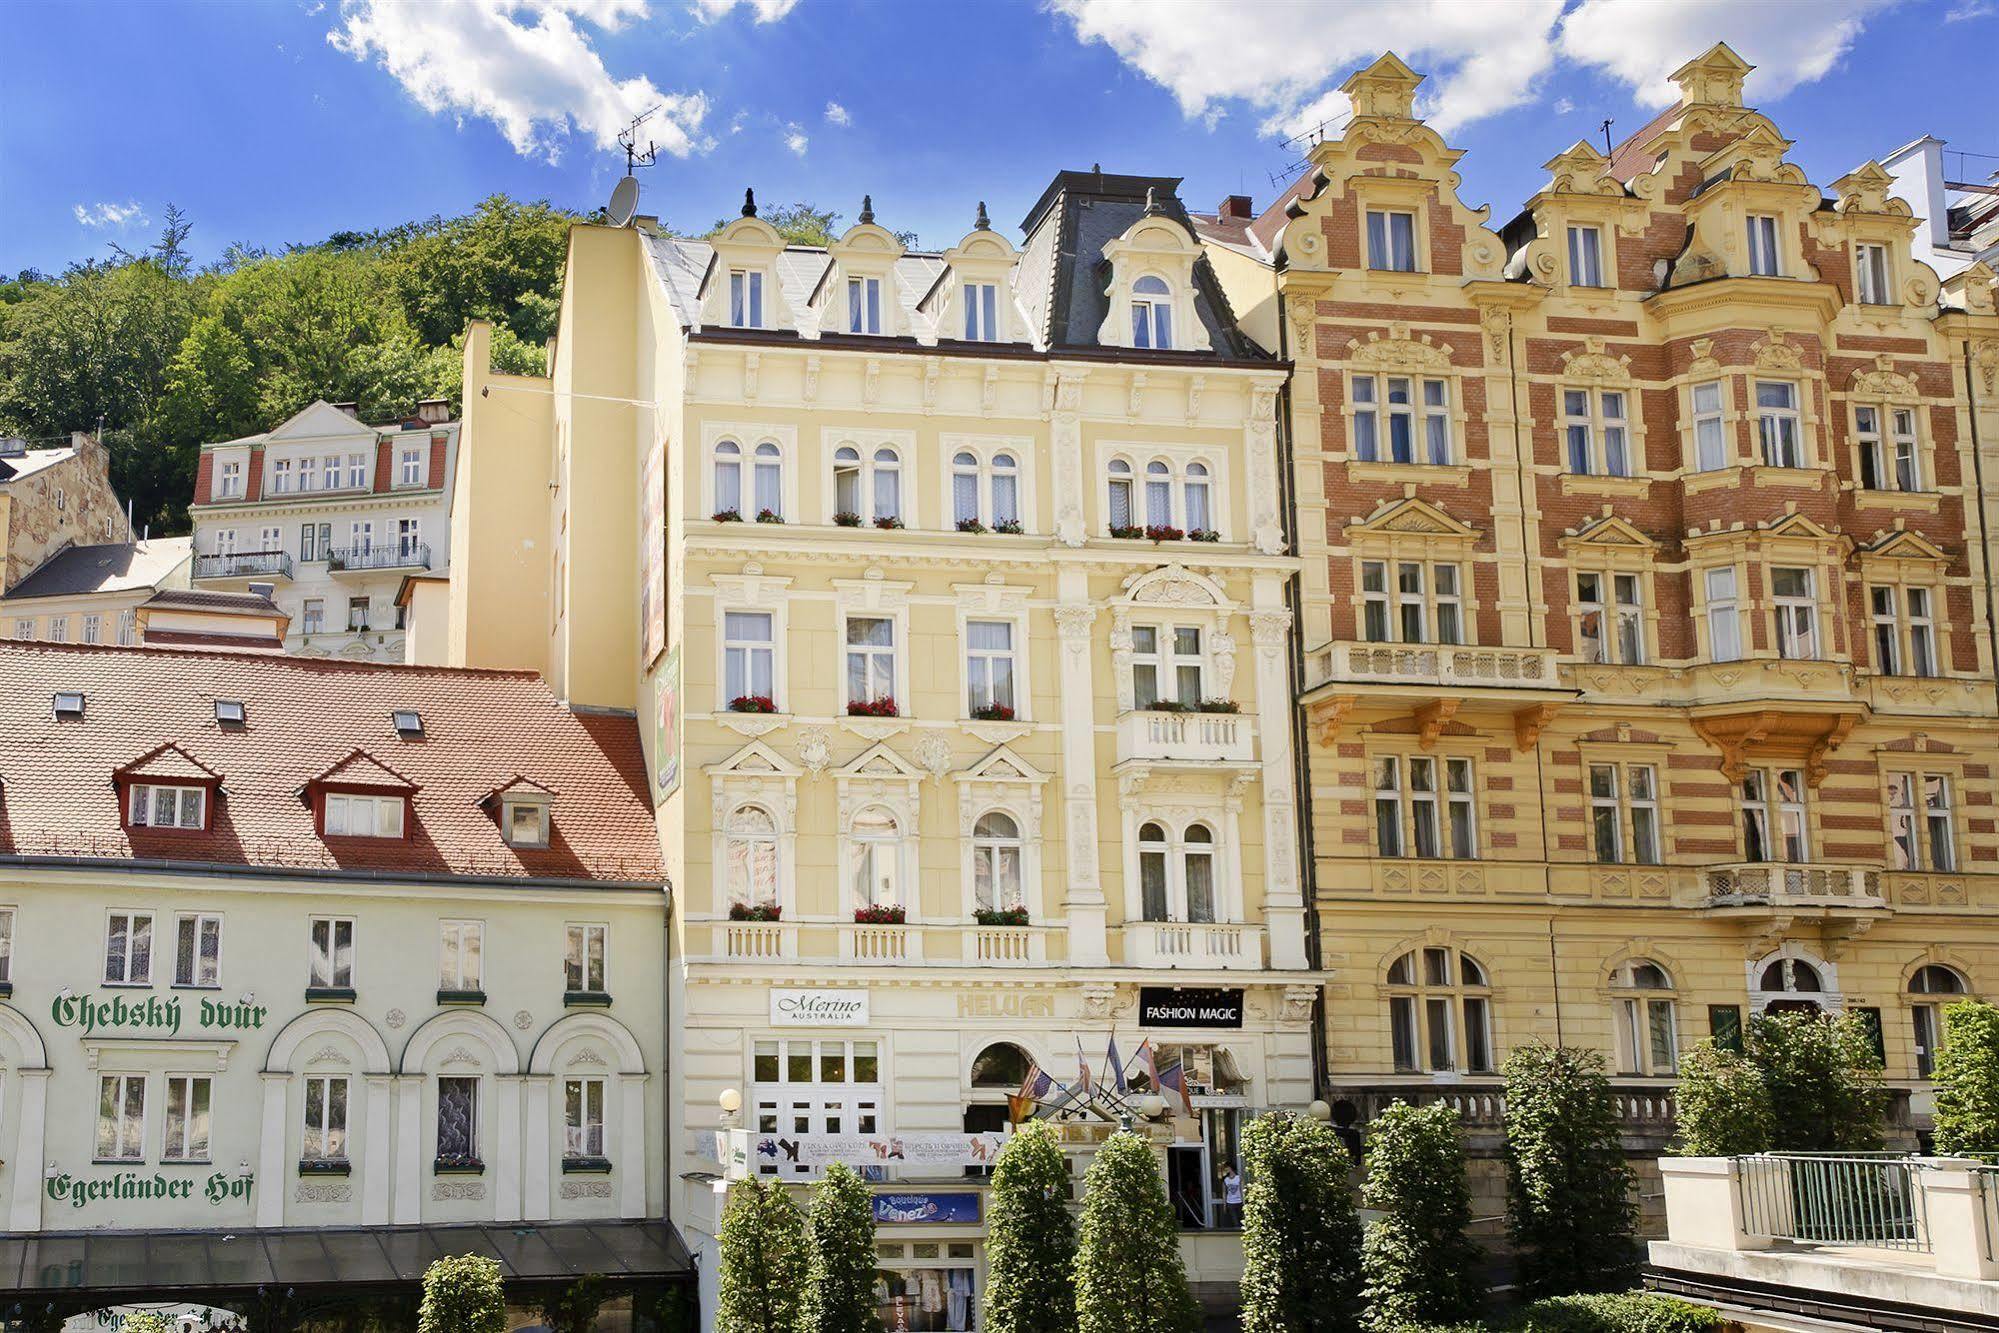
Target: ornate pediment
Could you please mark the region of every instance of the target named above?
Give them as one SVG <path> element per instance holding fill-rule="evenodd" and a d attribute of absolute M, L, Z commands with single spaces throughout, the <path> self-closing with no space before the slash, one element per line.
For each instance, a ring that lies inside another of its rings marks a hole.
<path fill-rule="evenodd" d="M 1414 95 L 1423 78 L 1392 52 L 1385 52 L 1373 62 L 1349 77 L 1340 87 L 1352 102 L 1354 118 L 1410 119 L 1413 115 Z"/>
<path fill-rule="evenodd" d="M 991 782 L 1041 785 L 1049 781 L 1049 775 L 1039 770 L 1016 754 L 1009 746 L 1000 745 L 954 776 L 954 780 L 963 783 Z"/>
<path fill-rule="evenodd" d="M 1730 180 L 1790 184 L 1806 184 L 1806 178 L 1800 168 L 1783 160 L 1792 144 L 1775 131 L 1768 122 L 1759 120 L 1735 140 L 1710 158 L 1710 176 L 1726 171 Z"/>
<path fill-rule="evenodd" d="M 1586 337 L 1584 351 L 1564 351 L 1561 355 L 1567 377 L 1623 382 L 1630 380 L 1629 367 L 1631 358 L 1628 354 L 1614 357 L 1607 353 L 1604 339 L 1596 334 Z"/>
<path fill-rule="evenodd" d="M 1347 526 L 1345 531 L 1349 538 L 1362 534 L 1405 534 L 1473 541 L 1480 533 L 1429 502 L 1412 497 L 1399 500 L 1385 502 L 1367 517 Z"/>
<path fill-rule="evenodd" d="M 1680 89 L 1680 101 L 1684 106 L 1701 104 L 1732 107 L 1743 106 L 1743 87 L 1746 77 L 1754 68 L 1733 51 L 1726 42 L 1718 42 L 1700 56 L 1683 65 L 1669 77 Z"/>
<path fill-rule="evenodd" d="M 919 779 L 927 775 L 925 770 L 904 758 L 885 742 L 878 742 L 835 771 L 836 776 L 848 778 L 905 779 Z"/>
<path fill-rule="evenodd" d="M 704 772 L 713 777 L 727 777 L 732 776 L 794 778 L 800 776 L 801 770 L 782 757 L 778 752 L 760 740 L 752 740 L 718 763 L 704 766 Z"/>
<path fill-rule="evenodd" d="M 1565 547 L 1578 545 L 1640 549 L 1656 549 L 1659 543 L 1628 521 L 1615 515 L 1604 515 L 1562 537 L 1560 544 Z"/>
<path fill-rule="evenodd" d="M 1894 186 L 1894 178 L 1876 161 L 1871 160 L 1832 183 L 1837 199 L 1835 207 L 1840 214 L 1859 213 L 1891 214 L 1904 217 L 1913 215 L 1907 202 L 1893 197 L 1888 193 Z"/>
<path fill-rule="evenodd" d="M 1620 182 L 1606 174 L 1609 159 L 1585 140 L 1579 140 L 1566 151 L 1543 165 L 1552 174 L 1547 192 L 1621 197 L 1624 192 Z"/>
<path fill-rule="evenodd" d="M 1920 396 L 1919 387 L 1913 378 L 1896 370 L 1893 357 L 1885 353 L 1877 356 L 1874 369 L 1854 372 L 1848 387 L 1852 393 L 1876 397 L 1896 399 L 1914 399 Z"/>
<path fill-rule="evenodd" d="M 1174 564 L 1142 572 L 1127 579 L 1124 584 L 1125 602 L 1138 605 L 1158 605 L 1209 608 L 1226 611 L 1233 609 L 1233 603 L 1221 586 L 1207 576 Z"/>
<path fill-rule="evenodd" d="M 1783 515 L 1762 526 L 1762 531 L 1766 536 L 1791 538 L 1822 542 L 1836 543 L 1845 540 L 1842 534 L 1822 526 L 1806 515 L 1794 511 Z"/>
<path fill-rule="evenodd" d="M 1949 563 L 1950 555 L 1943 549 L 1919 533 L 1906 530 L 1896 530 L 1882 535 L 1859 552 L 1860 559 L 1865 563 L 1893 560 L 1898 561 L 1912 561 L 1941 566 Z"/>
<path fill-rule="evenodd" d="M 1385 337 L 1380 331 L 1370 331 L 1364 339 L 1350 340 L 1347 345 L 1349 359 L 1355 366 L 1404 371 L 1448 370 L 1452 366 L 1448 349 L 1432 342 L 1430 335 L 1421 333 L 1412 338 L 1406 324 L 1394 323 Z"/>
<path fill-rule="evenodd" d="M 1756 368 L 1764 370 L 1797 372 L 1803 368 L 1803 350 L 1782 330 L 1770 329 L 1752 345 Z"/>

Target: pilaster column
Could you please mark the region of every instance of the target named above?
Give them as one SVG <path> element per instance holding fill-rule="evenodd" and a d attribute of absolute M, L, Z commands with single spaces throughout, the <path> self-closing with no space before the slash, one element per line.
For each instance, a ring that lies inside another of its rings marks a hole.
<path fill-rule="evenodd" d="M 283 1225 L 287 1188 L 284 1168 L 286 1139 L 288 1092 L 292 1075 L 286 1072 L 261 1072 L 262 1099 L 255 1215 L 258 1227 L 279 1227 Z"/>
<path fill-rule="evenodd" d="M 619 1153 L 615 1170 L 618 1180 L 619 1216 L 626 1218 L 644 1218 L 647 1214 L 647 1184 L 650 1165 L 646 1148 L 649 1141 L 646 1126 L 645 1092 L 646 1076 L 642 1074 L 619 1075 L 617 1082 L 621 1101 L 620 1116 Z"/>
<path fill-rule="evenodd" d="M 21 1087 L 20 1118 L 15 1151 L 16 1160 L 8 1228 L 12 1232 L 40 1231 L 44 1182 L 47 1083 L 51 1070 L 42 1068 L 17 1070 Z"/>
<path fill-rule="evenodd" d="M 1082 452 L 1080 413 L 1083 383 L 1088 371 L 1080 369 L 1049 370 L 1044 389 L 1044 407 L 1050 414 L 1050 438 L 1055 497 L 1054 516 L 1055 535 L 1066 547 L 1081 547 L 1087 538 L 1086 498 L 1091 492 Z"/>
<path fill-rule="evenodd" d="M 1067 859 L 1065 906 L 1067 916 L 1069 959 L 1073 965 L 1098 966 L 1108 962 L 1106 908 L 1100 871 L 1097 808 L 1097 757 L 1094 713 L 1093 628 L 1098 610 L 1088 599 L 1087 573 L 1065 567 L 1058 576 L 1059 603 L 1054 611 L 1059 635 L 1058 659 L 1062 741 L 1060 782 L 1063 795 L 1063 836 Z"/>
<path fill-rule="evenodd" d="M 390 1215 L 390 1191 L 395 1144 L 392 1128 L 392 1076 L 385 1074 L 364 1075 L 364 1126 L 362 1176 L 362 1225 L 375 1226 L 388 1224 Z"/>
<path fill-rule="evenodd" d="M 497 1074 L 493 1079 L 496 1107 L 496 1131 L 498 1160 L 493 1163 L 494 1217 L 495 1222 L 510 1222 L 522 1218 L 522 1081 L 519 1075 Z"/>
<path fill-rule="evenodd" d="M 529 1221 L 543 1221 L 552 1217 L 551 1144 L 551 1105 L 552 1075 L 531 1073 L 525 1079 L 527 1107 L 524 1136 L 524 1180 L 522 1216 Z"/>
<path fill-rule="evenodd" d="M 1264 823 L 1264 906 L 1269 945 L 1269 966 L 1274 969 L 1302 969 L 1307 965 L 1305 915 L 1297 853 L 1295 771 L 1288 653 L 1293 615 L 1282 606 L 1282 583 L 1276 575 L 1258 574 L 1253 585 L 1249 617 L 1254 659 Z"/>
<path fill-rule="evenodd" d="M 420 1075 L 397 1076 L 394 1082 L 395 1116 L 397 1124 L 395 1140 L 395 1169 L 393 1187 L 392 1222 L 396 1225 L 416 1225 L 422 1220 L 421 1115 L 425 1079 Z"/>

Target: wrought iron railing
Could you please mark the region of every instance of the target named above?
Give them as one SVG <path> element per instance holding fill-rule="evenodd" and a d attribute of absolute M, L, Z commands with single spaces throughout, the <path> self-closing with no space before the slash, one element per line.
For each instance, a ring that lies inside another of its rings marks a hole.
<path fill-rule="evenodd" d="M 360 571 L 409 568 L 429 569 L 430 564 L 430 547 L 424 543 L 392 543 L 381 546 L 354 546 L 332 549 L 327 554 L 329 570 Z"/>
<path fill-rule="evenodd" d="M 292 560 L 290 555 L 282 550 L 199 555 L 194 559 L 194 578 L 284 577 L 291 578 Z"/>
<path fill-rule="evenodd" d="M 1923 1167 L 1917 1160 L 1895 1155 L 1769 1153 L 1735 1157 L 1741 1212 L 1741 1231 L 1810 1245 L 1887 1249 L 1927 1253 L 1932 1249 L 1924 1216 L 1924 1195 L 1918 1176 Z"/>

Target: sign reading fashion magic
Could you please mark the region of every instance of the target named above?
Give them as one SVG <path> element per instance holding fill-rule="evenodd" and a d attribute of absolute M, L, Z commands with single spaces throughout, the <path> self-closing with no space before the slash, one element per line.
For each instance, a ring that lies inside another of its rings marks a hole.
<path fill-rule="evenodd" d="M 769 995 L 770 1021 L 774 1026 L 853 1027 L 867 1026 L 870 1021 L 869 992 L 864 989 L 773 989 Z"/>
<path fill-rule="evenodd" d="M 170 1037 L 178 1034 L 189 1016 L 198 1028 L 221 1030 L 261 1030 L 269 1009 L 246 1002 L 201 998 L 191 1013 L 184 1011 L 181 997 L 151 994 L 129 997 L 122 994 L 75 996 L 64 991 L 51 1000 L 51 1019 L 57 1028 L 78 1028 L 86 1036 L 106 1032 L 133 1031 Z"/>
<path fill-rule="evenodd" d="M 1138 1022 L 1141 1027 L 1174 1028 L 1225 1028 L 1238 1029 L 1242 1027 L 1244 992 L 1239 989 L 1141 987 Z"/>
<path fill-rule="evenodd" d="M 85 1178 L 58 1170 L 46 1178 L 45 1191 L 51 1202 L 81 1208 L 92 1202 L 113 1202 L 117 1203 L 190 1200 L 198 1196 L 217 1208 L 232 1201 L 249 1201 L 255 1173 L 213 1172 L 204 1180 L 197 1176 L 176 1176 L 129 1170 Z"/>

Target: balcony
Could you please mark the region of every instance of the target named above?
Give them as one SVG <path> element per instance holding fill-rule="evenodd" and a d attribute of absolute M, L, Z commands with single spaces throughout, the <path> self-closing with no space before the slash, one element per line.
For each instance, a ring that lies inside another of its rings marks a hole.
<path fill-rule="evenodd" d="M 797 927 L 791 923 L 777 922 L 728 921 L 716 924 L 715 931 L 718 955 L 731 961 L 756 963 L 787 961 L 797 957 Z"/>
<path fill-rule="evenodd" d="M 1826 863 L 1805 864 L 1747 863 L 1709 866 L 1705 870 L 1705 907 L 1725 915 L 1806 915 L 1833 918 L 1864 918 L 1886 913 L 1889 906 L 1883 894 L 1882 871 L 1879 865 Z"/>
<path fill-rule="evenodd" d="M 1132 966 L 1162 969 L 1208 970 L 1259 970 L 1264 966 L 1262 928 L 1240 924 L 1176 922 L 1135 922 L 1125 925 L 1126 963 Z"/>
<path fill-rule="evenodd" d="M 354 546 L 330 549 L 327 553 L 328 570 L 333 574 L 348 573 L 401 572 L 430 569 L 430 547 L 423 543 L 392 543 L 381 546 Z"/>
<path fill-rule="evenodd" d="M 1046 961 L 1045 930 L 1031 926 L 994 926 L 974 925 L 964 929 L 964 963 L 976 966 L 1004 966 L 1040 964 Z"/>
<path fill-rule="evenodd" d="M 1538 691 L 1565 697 L 1573 692 L 1562 687 L 1556 650 L 1545 648 L 1463 646 L 1439 644 L 1407 644 L 1342 641 L 1326 645 L 1308 660 L 1307 689 L 1333 683 L 1370 686 L 1414 686 L 1453 691 L 1480 690 Z"/>
<path fill-rule="evenodd" d="M 841 926 L 841 961 L 866 964 L 920 962 L 923 957 L 921 932 L 907 925 L 854 923 Z"/>
<path fill-rule="evenodd" d="M 1160 763 L 1199 766 L 1249 766 L 1256 762 L 1253 717 L 1241 714 L 1136 710 L 1122 714 L 1117 721 L 1117 762 L 1151 764 Z"/>
<path fill-rule="evenodd" d="M 198 555 L 194 560 L 193 578 L 199 581 L 292 579 L 292 557 L 285 551 L 257 551 Z"/>

